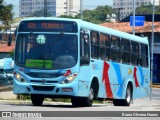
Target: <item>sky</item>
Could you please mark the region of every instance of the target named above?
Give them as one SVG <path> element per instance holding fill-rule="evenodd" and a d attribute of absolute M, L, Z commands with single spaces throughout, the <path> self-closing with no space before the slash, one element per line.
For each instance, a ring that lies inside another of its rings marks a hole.
<path fill-rule="evenodd" d="M 98 6 L 111 5 L 113 4 L 113 0 L 83 0 L 83 4 L 85 9 L 93 9 L 97 7 Z"/>
<path fill-rule="evenodd" d="M 93 9 L 97 7 L 97 6 L 112 5 L 113 4 L 113 0 L 83 0 L 83 9 Z M 14 6 L 13 13 L 14 11 L 15 15 L 14 17 L 18 17 L 19 13 L 19 0 L 5 0 L 3 1 L 7 4 L 13 4 Z"/>

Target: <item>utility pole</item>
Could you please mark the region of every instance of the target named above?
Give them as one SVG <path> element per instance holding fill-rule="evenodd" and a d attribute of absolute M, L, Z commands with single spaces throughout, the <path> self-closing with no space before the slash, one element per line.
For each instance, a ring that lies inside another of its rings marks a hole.
<path fill-rule="evenodd" d="M 154 37 L 154 20 L 155 6 L 155 0 L 153 0 L 153 8 L 152 13 L 153 11 L 152 16 L 152 33 L 151 46 L 151 83 L 150 81 L 151 85 L 149 86 L 151 86 L 150 91 L 150 100 L 152 100 L 152 89 L 153 75 L 153 51 Z"/>
<path fill-rule="evenodd" d="M 133 0 L 133 18 L 132 16 L 133 20 L 131 21 L 133 21 L 132 30 L 133 35 L 135 35 L 135 0 Z"/>
<path fill-rule="evenodd" d="M 66 15 L 69 16 L 69 0 L 66 0 Z"/>
<path fill-rule="evenodd" d="M 80 9 L 81 21 L 83 18 L 83 0 L 80 0 Z"/>
<path fill-rule="evenodd" d="M 47 0 L 44 0 L 44 17 L 47 17 Z"/>

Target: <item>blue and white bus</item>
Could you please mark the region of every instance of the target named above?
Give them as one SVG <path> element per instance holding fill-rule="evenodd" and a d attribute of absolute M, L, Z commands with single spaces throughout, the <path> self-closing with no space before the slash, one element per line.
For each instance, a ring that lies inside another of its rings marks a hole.
<path fill-rule="evenodd" d="M 140 37 L 101 26 L 97 25 L 77 19 L 53 18 L 29 18 L 21 21 L 16 33 L 15 63 L 14 68 L 14 86 L 13 90 L 15 94 L 26 94 L 31 95 L 32 104 L 38 106 L 43 104 L 44 98 L 71 98 L 72 106 L 92 106 L 93 100 L 96 99 L 100 100 L 107 99 L 112 100 L 115 106 L 129 106 L 132 99 L 141 98 L 150 95 L 150 66 L 149 43 L 147 37 Z"/>

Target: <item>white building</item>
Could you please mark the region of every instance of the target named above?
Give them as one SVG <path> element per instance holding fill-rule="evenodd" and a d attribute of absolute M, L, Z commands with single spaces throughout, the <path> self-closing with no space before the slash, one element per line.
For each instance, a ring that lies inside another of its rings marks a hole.
<path fill-rule="evenodd" d="M 79 10 L 80 8 L 80 0 L 47 0 L 45 1 L 47 1 L 47 11 L 53 15 L 51 16 L 57 16 L 64 15 L 64 14 L 68 15 L 73 14 L 69 11 L 74 10 Z M 19 16 L 22 17 L 26 16 L 30 16 L 31 14 L 32 13 L 37 10 L 44 10 L 44 2 L 45 0 L 24 0 L 19 0 Z"/>
<path fill-rule="evenodd" d="M 113 0 L 113 7 L 119 10 L 120 14 L 120 19 L 121 19 L 127 16 L 131 13 L 133 12 L 133 0 Z M 147 5 L 152 4 L 153 0 L 135 0 L 135 8 L 140 6 L 143 5 Z M 155 5 L 160 5 L 160 0 L 155 0 Z"/>

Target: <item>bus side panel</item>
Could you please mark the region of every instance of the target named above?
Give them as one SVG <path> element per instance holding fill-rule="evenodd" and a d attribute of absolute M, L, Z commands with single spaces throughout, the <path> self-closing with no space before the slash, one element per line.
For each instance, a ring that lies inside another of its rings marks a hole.
<path fill-rule="evenodd" d="M 150 92 L 150 87 L 149 89 L 150 84 L 150 80 L 149 80 L 150 78 L 150 74 L 149 69 L 140 67 L 134 67 L 134 74 L 133 72 L 134 80 L 134 88 L 133 95 L 133 99 L 138 98 L 140 98 L 148 96 Z"/>
<path fill-rule="evenodd" d="M 110 64 L 110 68 L 108 73 L 109 75 L 110 85 L 112 89 L 113 97 L 113 99 L 124 99 L 126 94 L 126 90 L 128 82 L 131 81 L 132 83 L 133 77 L 132 73 L 128 73 L 129 70 L 133 68 L 132 67 L 128 65 L 120 64 L 122 63 L 111 62 Z"/>
<path fill-rule="evenodd" d="M 105 80 L 103 79 L 104 73 L 106 75 L 108 70 L 104 71 L 104 61 L 100 60 L 99 60 L 93 59 L 95 60 L 91 60 L 94 62 L 91 62 L 91 70 L 90 70 L 92 75 L 91 78 L 92 81 L 93 77 L 96 77 L 97 78 L 99 83 L 98 98 L 106 98 L 106 93 Z M 108 86 L 107 88 L 109 88 Z"/>
<path fill-rule="evenodd" d="M 100 98 L 106 98 L 106 92 L 104 82 L 102 79 L 102 76 L 103 72 L 102 74 L 103 66 L 104 62 L 103 61 L 94 59 L 95 60 L 90 60 L 92 61 L 89 66 L 81 66 L 80 69 L 79 81 L 79 85 L 78 96 L 80 96 L 87 97 L 89 94 L 89 89 L 90 89 L 93 78 L 99 79 L 98 80 L 99 85 L 98 96 Z"/>
<path fill-rule="evenodd" d="M 103 61 L 102 65 L 102 69 L 99 70 L 99 73 L 102 73 L 102 75 L 100 79 L 100 86 L 99 93 L 98 97 L 101 98 L 120 99 L 120 98 L 122 99 L 124 95 L 123 90 L 124 92 L 123 83 L 124 85 L 121 71 L 121 67 L 118 63 L 110 62 Z"/>
<path fill-rule="evenodd" d="M 142 97 L 149 96 L 150 94 L 150 70 L 146 68 L 143 68 L 143 73 L 144 71 L 143 76 L 144 74 L 144 80 L 142 84 L 142 89 L 143 87 L 142 91 L 143 95 L 142 93 Z M 141 68 L 140 67 L 140 69 L 141 69 Z"/>
<path fill-rule="evenodd" d="M 82 66 L 81 65 L 79 74 L 78 87 L 78 96 L 81 97 L 87 97 L 89 95 L 90 81 L 91 77 L 90 79 L 91 74 L 90 70 L 90 66 Z"/>
<path fill-rule="evenodd" d="M 125 99 L 126 95 L 126 91 L 129 81 L 132 83 L 133 87 L 133 99 L 135 98 L 139 98 L 144 97 L 148 95 L 149 87 L 149 70 L 144 68 L 131 66 L 113 62 L 104 62 L 103 64 L 102 75 L 100 85 L 99 93 L 98 97 L 101 98 L 119 99 Z M 100 70 L 99 73 L 101 73 Z"/>

